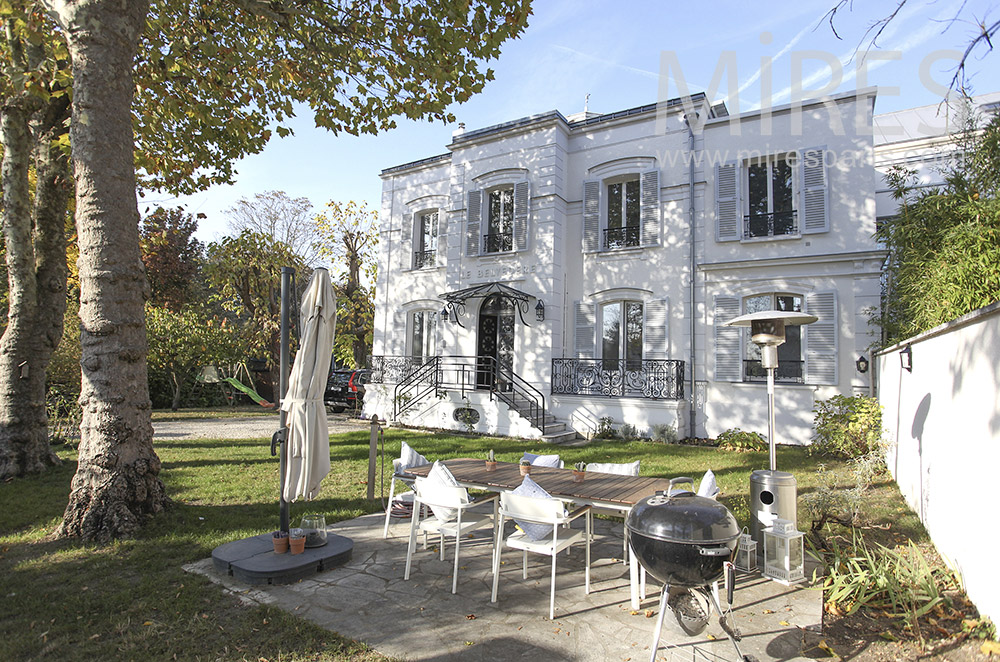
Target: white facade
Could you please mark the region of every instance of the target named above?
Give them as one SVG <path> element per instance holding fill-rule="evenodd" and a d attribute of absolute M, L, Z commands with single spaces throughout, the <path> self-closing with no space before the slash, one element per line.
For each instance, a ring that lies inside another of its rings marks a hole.
<path fill-rule="evenodd" d="M 607 115 L 566 117 L 555 111 L 480 130 L 456 133 L 447 154 L 384 170 L 372 383 L 368 387 L 364 410 L 415 425 L 539 437 L 542 425 L 525 404 L 544 402 L 548 434 L 564 425 L 588 437 L 606 416 L 648 432 L 657 424 L 672 424 L 680 436 L 715 436 L 732 426 L 766 433 L 766 384 L 744 332 L 721 323 L 756 308 L 792 307 L 820 317 L 818 323 L 792 331 L 779 356 L 776 440 L 799 445 L 810 442 L 813 403 L 837 393 L 869 392 L 869 374 L 859 374 L 854 363 L 875 339 L 867 321 L 879 304 L 882 251 L 875 245 L 876 189 L 872 119 L 875 93 L 870 89 L 815 103 L 731 117 L 700 95 Z M 475 409 L 479 421 L 456 420 L 455 410 Z M 538 302 L 544 307 L 544 321 L 535 319 Z"/>

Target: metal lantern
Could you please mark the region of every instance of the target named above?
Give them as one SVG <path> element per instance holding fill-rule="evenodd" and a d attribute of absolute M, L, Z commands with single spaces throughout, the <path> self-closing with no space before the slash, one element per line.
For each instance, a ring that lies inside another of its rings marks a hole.
<path fill-rule="evenodd" d="M 743 572 L 753 572 L 757 571 L 757 544 L 750 533 L 744 528 L 742 533 L 739 537 L 735 560 L 735 565 L 737 569 Z"/>
<path fill-rule="evenodd" d="M 535 310 L 536 321 L 544 321 L 545 317 L 545 308 L 543 303 L 540 298 L 536 303 Z"/>
<path fill-rule="evenodd" d="M 764 562 L 763 575 L 786 586 L 804 581 L 804 534 L 796 529 L 794 523 L 784 519 L 776 519 L 771 527 L 763 530 L 764 546 Z"/>

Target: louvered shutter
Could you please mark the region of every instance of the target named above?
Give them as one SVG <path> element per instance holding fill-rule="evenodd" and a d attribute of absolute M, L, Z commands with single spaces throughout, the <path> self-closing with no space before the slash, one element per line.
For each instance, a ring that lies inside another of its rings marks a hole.
<path fill-rule="evenodd" d="M 715 376 L 717 381 L 726 381 L 735 382 L 742 381 L 741 366 L 741 353 L 740 349 L 741 335 L 739 327 L 723 326 L 726 322 L 740 316 L 740 299 L 734 297 L 716 296 L 715 301 L 714 321 L 715 333 Z"/>
<path fill-rule="evenodd" d="M 589 180 L 584 182 L 583 217 L 583 251 L 588 252 L 600 250 L 600 204 L 601 182 L 597 180 Z"/>
<path fill-rule="evenodd" d="M 717 241 L 728 241 L 739 240 L 741 236 L 742 209 L 740 199 L 740 166 L 736 163 L 720 164 L 716 168 L 716 195 Z"/>
<path fill-rule="evenodd" d="M 643 356 L 644 359 L 668 359 L 668 338 L 667 334 L 668 324 L 668 303 L 666 299 L 655 299 L 644 302 Z"/>
<path fill-rule="evenodd" d="M 514 224 L 513 230 L 514 234 L 514 250 L 519 251 L 526 250 L 528 245 L 528 230 L 530 203 L 530 185 L 528 181 L 516 183 L 514 187 L 514 216 L 513 220 Z"/>
<path fill-rule="evenodd" d="M 473 257 L 480 255 L 481 238 L 480 233 L 482 202 L 482 191 L 475 190 L 468 193 L 467 217 L 466 228 L 466 256 Z"/>
<path fill-rule="evenodd" d="M 406 212 L 403 216 L 400 245 L 400 270 L 411 270 L 413 266 L 413 239 L 415 230 L 414 225 L 414 215 Z"/>
<path fill-rule="evenodd" d="M 805 326 L 806 348 L 806 370 L 805 379 L 807 384 L 819 384 L 836 385 L 838 381 L 837 358 L 838 332 L 838 316 L 836 291 L 810 293 L 806 298 L 806 312 L 819 318 L 817 322 Z"/>
<path fill-rule="evenodd" d="M 576 301 L 574 305 L 575 333 L 575 353 L 577 358 L 594 358 L 595 346 L 596 308 L 594 303 Z"/>
<path fill-rule="evenodd" d="M 396 356 L 405 356 L 406 352 L 406 341 L 408 329 L 408 316 L 405 310 L 396 310 L 393 316 L 393 326 L 390 330 L 390 334 L 388 346 L 392 348 L 392 353 Z"/>
<path fill-rule="evenodd" d="M 438 209 L 437 230 L 436 264 L 440 266 L 446 263 L 448 243 L 446 214 L 444 210 Z"/>
<path fill-rule="evenodd" d="M 803 150 L 801 157 L 802 207 L 801 222 L 801 233 L 807 233 L 829 232 L 828 192 L 826 170 L 824 159 L 824 150 L 818 149 Z"/>
<path fill-rule="evenodd" d="M 653 246 L 659 244 L 660 228 L 660 199 L 659 170 L 653 169 L 642 173 L 640 179 L 640 212 L 641 246 Z"/>

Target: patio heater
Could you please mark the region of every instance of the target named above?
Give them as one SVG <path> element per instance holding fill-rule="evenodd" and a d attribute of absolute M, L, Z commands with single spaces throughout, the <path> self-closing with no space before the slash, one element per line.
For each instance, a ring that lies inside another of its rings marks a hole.
<path fill-rule="evenodd" d="M 769 469 L 754 471 L 751 475 L 750 531 L 759 553 L 763 548 L 763 531 L 779 518 L 793 522 L 797 521 L 797 491 L 795 478 L 791 473 L 776 471 L 776 458 L 774 400 L 774 378 L 778 363 L 778 347 L 785 342 L 785 326 L 806 325 L 817 321 L 818 317 L 798 312 L 769 310 L 744 315 L 726 322 L 725 326 L 749 327 L 751 331 L 751 341 L 761 348 L 761 364 L 767 374 Z"/>

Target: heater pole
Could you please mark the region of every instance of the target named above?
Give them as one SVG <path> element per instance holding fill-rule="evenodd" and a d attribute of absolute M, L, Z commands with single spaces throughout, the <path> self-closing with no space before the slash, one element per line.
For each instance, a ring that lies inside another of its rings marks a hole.
<path fill-rule="evenodd" d="M 775 426 L 774 407 L 774 378 L 775 368 L 770 366 L 767 370 L 768 415 L 769 467 L 771 471 L 776 471 L 776 466 Z"/>

